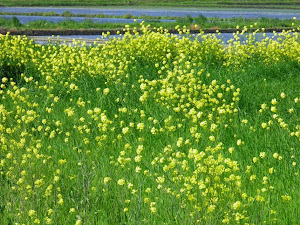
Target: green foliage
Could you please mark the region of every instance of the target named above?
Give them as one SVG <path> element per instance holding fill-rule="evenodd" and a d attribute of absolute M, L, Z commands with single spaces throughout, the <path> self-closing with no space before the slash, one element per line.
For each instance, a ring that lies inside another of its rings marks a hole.
<path fill-rule="evenodd" d="M 123 14 L 122 18 L 126 19 L 130 19 L 133 18 L 132 14 L 129 13 L 124 15 Z"/>
<path fill-rule="evenodd" d="M 14 16 L 12 18 L 12 22 L 13 26 L 17 28 L 21 26 L 22 25 L 18 18 Z"/>
<path fill-rule="evenodd" d="M 66 17 L 71 17 L 74 15 L 69 11 L 64 11 L 61 15 L 61 16 Z"/>
<path fill-rule="evenodd" d="M 194 20 L 190 15 L 185 15 L 187 16 L 183 17 L 177 19 L 177 23 L 184 24 L 192 24 Z"/>
<path fill-rule="evenodd" d="M 4 78 L 2 77 L 7 77 L 8 79 L 12 79 L 13 81 L 18 82 L 21 80 L 21 73 L 23 73 L 25 68 L 24 64 L 21 63 L 17 61 L 17 62 L 12 59 L 8 57 L 5 58 L 1 60 L 3 60 L 0 67 L 0 79 Z"/>
<path fill-rule="evenodd" d="M 207 23 L 208 22 L 208 18 L 200 14 L 198 17 L 194 18 L 194 23 L 199 25 L 203 25 Z"/>
<path fill-rule="evenodd" d="M 12 20 L 0 17 L 0 27 L 3 28 L 9 28 L 13 27 Z"/>

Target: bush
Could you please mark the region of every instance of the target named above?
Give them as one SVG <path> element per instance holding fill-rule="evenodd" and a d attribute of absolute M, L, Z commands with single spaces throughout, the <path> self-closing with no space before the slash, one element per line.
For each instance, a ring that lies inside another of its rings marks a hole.
<path fill-rule="evenodd" d="M 63 17 L 72 17 L 73 15 L 70 11 L 66 11 L 61 14 Z"/>
<path fill-rule="evenodd" d="M 208 20 L 207 17 L 206 17 L 201 14 L 196 18 L 194 18 L 194 22 L 199 25 L 203 25 L 203 24 L 207 23 Z"/>
<path fill-rule="evenodd" d="M 193 19 L 194 20 L 190 15 L 185 15 L 187 16 L 177 19 L 178 24 L 179 23 L 185 23 L 189 24 L 193 23 Z"/>
<path fill-rule="evenodd" d="M 129 13 L 124 15 L 123 14 L 122 18 L 126 19 L 130 19 L 134 16 L 133 15 Z"/>
<path fill-rule="evenodd" d="M 21 26 L 22 26 L 22 25 L 18 18 L 14 16 L 13 15 L 12 20 L 13 26 L 17 28 Z"/>

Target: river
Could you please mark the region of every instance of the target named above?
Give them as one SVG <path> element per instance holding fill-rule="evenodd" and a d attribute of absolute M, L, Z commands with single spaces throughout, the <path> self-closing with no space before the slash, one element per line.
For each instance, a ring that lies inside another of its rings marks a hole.
<path fill-rule="evenodd" d="M 95 40 L 99 39 L 104 41 L 108 41 L 110 39 L 117 38 L 121 38 L 124 36 L 118 35 L 109 35 L 108 37 L 104 37 L 101 35 L 68 35 L 70 36 L 59 35 L 60 42 L 64 42 L 63 41 L 68 39 L 69 44 L 72 39 L 76 39 L 76 40 L 80 39 L 83 41 L 88 39 L 89 40 L 89 44 L 93 43 L 93 40 Z M 220 34 L 214 34 L 216 35 L 208 34 L 214 36 L 218 39 L 219 39 L 226 45 L 227 45 L 229 40 L 233 39 L 234 37 L 232 33 L 224 33 Z M 274 40 L 278 39 L 280 36 L 273 37 L 274 35 L 273 33 L 269 32 L 264 34 L 258 32 L 255 36 L 256 40 L 256 42 L 260 42 L 263 39 L 267 37 Z M 248 41 L 246 36 L 250 33 L 246 33 L 243 35 L 239 35 L 239 36 L 241 43 Z M 45 40 L 40 40 L 35 42 L 41 44 L 45 44 L 49 41 Z M 192 36 L 191 34 L 191 39 L 196 39 L 194 38 L 198 36 L 194 34 Z M 53 36 L 48 36 L 49 38 L 51 37 L 53 42 Z M 42 37 L 47 38 L 47 35 Z M 201 42 L 201 35 L 199 39 Z M 36 37 L 39 39 L 38 35 Z M 179 34 L 175 34 L 173 35 L 177 35 Z"/>

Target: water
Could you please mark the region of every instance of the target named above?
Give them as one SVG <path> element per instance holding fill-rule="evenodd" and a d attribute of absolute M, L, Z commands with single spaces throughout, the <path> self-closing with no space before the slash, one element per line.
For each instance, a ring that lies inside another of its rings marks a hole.
<path fill-rule="evenodd" d="M 135 7 L 135 9 L 129 8 L 109 8 L 105 7 L 97 8 L 70 8 L 48 7 L 47 8 L 41 7 L 0 7 L 0 11 L 7 12 L 25 13 L 32 12 L 51 12 L 62 13 L 67 10 L 75 14 L 98 14 L 117 15 L 121 15 L 130 14 L 136 16 L 148 15 L 149 16 L 166 16 L 185 17 L 187 14 L 193 17 L 197 17 L 201 14 L 207 17 L 232 18 L 232 17 L 255 18 L 267 17 L 268 18 L 291 19 L 295 16 L 300 19 L 300 10 L 272 9 L 210 9 L 188 8 L 149 8 L 143 8 Z"/>
<path fill-rule="evenodd" d="M 124 36 L 116 35 L 109 35 L 108 38 L 101 35 L 68 35 L 70 36 L 64 35 L 59 35 L 59 38 L 64 39 L 62 38 L 75 39 L 82 39 L 84 42 L 84 39 L 95 39 L 95 40 L 99 38 L 100 39 L 108 40 L 114 38 L 121 38 Z M 217 34 L 215 34 L 216 37 L 226 44 L 228 44 L 228 41 L 233 38 L 233 34 L 231 33 L 223 33 L 219 35 Z M 275 35 L 273 33 L 269 32 L 264 34 L 266 35 L 264 37 L 263 33 L 258 33 L 255 35 L 256 39 L 256 42 L 260 42 L 263 39 L 267 37 L 271 38 Z M 246 35 L 250 34 L 248 33 L 247 33 L 242 36 L 240 36 L 240 41 L 242 42 L 247 40 Z M 48 42 L 46 41 L 39 41 L 37 43 L 41 44 L 45 44 Z M 193 39 L 197 36 L 193 34 L 191 38 Z M 277 36 L 272 39 L 276 39 L 275 40 L 279 37 Z M 43 36 L 46 37 L 53 37 L 51 36 Z M 173 34 L 179 36 L 181 36 L 177 34 Z"/>
<path fill-rule="evenodd" d="M 14 17 L 17 17 L 22 24 L 26 24 L 26 23 L 35 21 L 40 20 L 45 20 L 47 21 L 56 23 L 61 21 L 65 21 L 70 19 L 75 21 L 78 22 L 82 22 L 87 18 L 81 17 L 71 17 L 65 18 L 67 17 L 53 16 L 28 16 L 18 15 Z M 88 19 L 98 23 L 133 23 L 134 21 L 133 19 L 113 18 L 88 18 Z M 14 16 L 10 15 L 0 15 L 0 17 L 6 18 L 10 18 L 10 19 Z M 167 20 L 161 19 L 160 22 L 174 22 L 174 20 Z M 140 22 L 144 21 L 141 19 L 137 19 L 136 21 L 140 23 Z"/>

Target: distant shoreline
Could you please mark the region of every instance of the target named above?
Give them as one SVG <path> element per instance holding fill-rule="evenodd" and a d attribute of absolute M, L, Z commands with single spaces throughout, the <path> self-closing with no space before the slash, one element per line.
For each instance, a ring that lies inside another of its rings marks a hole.
<path fill-rule="evenodd" d="M 2 0 L 2 4 L 0 4 L 0 7 L 44 7 L 75 8 L 87 7 L 91 8 L 110 7 L 114 8 L 123 7 L 127 8 L 138 7 L 138 8 L 143 7 L 150 8 L 154 7 L 174 8 L 174 9 L 179 8 L 195 8 L 218 9 L 275 9 L 300 10 L 300 3 L 294 2 L 278 2 L 271 4 L 267 2 L 246 2 L 248 3 L 236 1 L 228 2 L 222 2 L 200 3 L 195 2 L 192 4 L 186 4 L 188 3 L 179 4 L 175 2 L 168 4 L 164 3 L 154 4 L 148 4 L 143 1 L 137 0 L 135 2 L 127 1 L 131 3 L 126 4 L 122 3 L 118 4 L 119 3 L 113 4 L 90 4 L 84 0 L 83 0 L 81 4 L 68 4 L 64 2 L 60 4 L 51 4 L 48 0 L 48 4 L 43 2 L 37 3 L 33 3 L 21 1 L 10 2 L 7 0 Z"/>
<path fill-rule="evenodd" d="M 171 9 L 176 10 L 181 9 L 192 10 L 190 9 L 198 10 L 196 9 L 207 10 L 249 10 L 247 9 L 254 10 L 291 10 L 300 11 L 300 3 L 298 4 L 275 5 L 231 5 L 227 4 L 221 5 L 168 5 L 68 5 L 70 6 L 64 5 L 1 5 L 0 3 L 0 7 L 7 8 L 44 8 L 53 9 L 57 8 L 66 9 L 81 9 L 85 8 L 90 9 L 132 9 L 133 7 L 136 9 L 151 9 L 155 10 L 160 9 Z"/>

